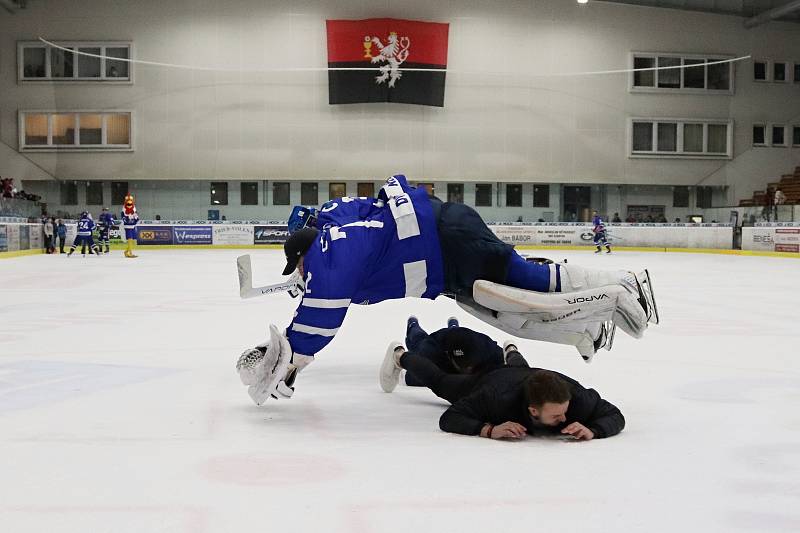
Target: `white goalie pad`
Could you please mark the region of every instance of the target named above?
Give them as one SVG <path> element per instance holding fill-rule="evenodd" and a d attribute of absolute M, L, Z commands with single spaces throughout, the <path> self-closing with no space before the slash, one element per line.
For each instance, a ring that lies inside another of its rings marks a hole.
<path fill-rule="evenodd" d="M 619 297 L 627 298 L 628 292 L 620 286 L 607 286 L 570 293 L 542 293 L 515 288 L 479 279 L 473 286 L 474 301 L 458 300 L 459 305 L 478 318 L 510 334 L 523 338 L 574 346 L 586 362 L 590 362 L 594 354 L 601 346 L 610 349 L 613 342 L 614 319 Z"/>
<path fill-rule="evenodd" d="M 292 354 L 291 346 L 285 336 L 281 334 L 274 325 L 270 325 L 270 343 L 264 358 L 264 364 L 267 365 L 260 374 L 258 382 L 248 387 L 248 393 L 254 402 L 260 406 L 275 393 L 279 385 L 286 375 Z"/>

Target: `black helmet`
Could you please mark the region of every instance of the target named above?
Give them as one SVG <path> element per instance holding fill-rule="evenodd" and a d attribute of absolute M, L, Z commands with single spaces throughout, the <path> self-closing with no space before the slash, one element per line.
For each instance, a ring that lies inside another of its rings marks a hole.
<path fill-rule="evenodd" d="M 290 275 L 297 267 L 300 257 L 307 252 L 320 232 L 314 228 L 307 227 L 294 232 L 287 240 L 284 244 L 284 249 L 287 261 L 287 265 L 283 271 L 283 275 Z"/>

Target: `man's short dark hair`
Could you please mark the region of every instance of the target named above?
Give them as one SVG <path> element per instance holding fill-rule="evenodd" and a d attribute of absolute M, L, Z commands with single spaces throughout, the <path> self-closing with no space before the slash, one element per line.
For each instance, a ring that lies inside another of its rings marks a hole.
<path fill-rule="evenodd" d="M 525 384 L 525 388 L 528 404 L 535 407 L 540 408 L 546 403 L 554 403 L 561 404 L 571 400 L 571 395 L 569 385 L 555 373 L 547 370 L 538 370 L 531 375 L 527 380 Z"/>

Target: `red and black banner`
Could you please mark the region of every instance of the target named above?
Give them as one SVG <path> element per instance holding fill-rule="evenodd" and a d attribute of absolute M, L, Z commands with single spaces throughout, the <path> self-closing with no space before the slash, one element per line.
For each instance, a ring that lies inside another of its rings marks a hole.
<path fill-rule="evenodd" d="M 446 69 L 447 63 L 449 24 L 393 19 L 367 19 L 363 20 L 327 20 L 328 67 L 354 70 L 329 70 L 329 104 L 378 102 L 407 103 L 443 107 L 444 103 L 445 73 L 434 69 Z"/>

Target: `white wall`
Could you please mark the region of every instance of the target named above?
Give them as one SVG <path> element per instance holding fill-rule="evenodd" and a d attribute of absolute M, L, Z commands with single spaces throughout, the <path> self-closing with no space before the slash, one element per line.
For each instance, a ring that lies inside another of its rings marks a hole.
<path fill-rule="evenodd" d="M 236 2 L 90 0 L 65 5 L 54 0 L 35 0 L 24 10 L 0 16 L 0 143 L 17 148 L 17 114 L 19 109 L 133 109 L 135 121 L 134 153 L 24 154 L 30 165 L 12 168 L 17 179 L 42 179 L 48 174 L 63 179 L 142 180 L 257 180 L 282 178 L 327 181 L 338 177 L 359 181 L 403 171 L 411 180 L 620 184 L 727 185 L 729 203 L 746 196 L 800 163 L 799 148 L 750 148 L 752 121 L 800 123 L 799 84 L 759 84 L 752 81 L 752 65 L 746 61 L 736 68 L 734 96 L 629 94 L 627 75 L 532 79 L 531 74 L 626 68 L 631 50 L 744 55 L 800 61 L 800 25 L 773 23 L 745 31 L 741 18 L 593 2 L 582 7 L 569 0 L 482 2 L 399 0 L 387 3 L 241 0 Z M 328 106 L 325 73 L 224 73 L 136 66 L 133 86 L 18 84 L 16 80 L 16 41 L 44 36 L 54 39 L 133 40 L 137 58 L 175 63 L 245 69 L 326 66 L 324 19 L 381 16 L 450 22 L 449 68 L 444 109 L 392 104 Z M 735 124 L 733 161 L 629 159 L 626 150 L 627 120 L 629 116 L 731 118 Z M 11 173 L 9 158 L 0 157 L 0 175 Z M 463 74 L 457 71 L 508 72 L 507 76 Z"/>

